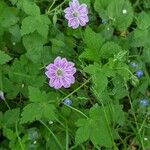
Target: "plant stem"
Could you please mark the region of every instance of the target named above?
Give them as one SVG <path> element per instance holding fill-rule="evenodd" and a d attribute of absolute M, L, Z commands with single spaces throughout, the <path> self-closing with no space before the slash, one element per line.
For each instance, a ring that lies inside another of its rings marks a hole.
<path fill-rule="evenodd" d="M 66 150 L 70 149 L 69 148 L 69 139 L 68 126 L 66 122 Z"/>
<path fill-rule="evenodd" d="M 51 6 L 50 7 L 47 12 L 46 14 L 49 15 L 54 11 L 55 11 L 60 7 L 67 1 L 69 0 L 64 0 L 63 2 L 56 7 L 54 9 L 50 10 L 54 4 Z M 54 2 L 56 0 L 52 1 Z"/>
<path fill-rule="evenodd" d="M 79 90 L 88 83 L 91 79 L 91 76 L 87 81 L 86 79 L 86 83 L 85 81 L 82 85 L 77 88 L 72 92 L 62 99 L 61 102 L 62 102 L 67 98 L 68 98 Z"/>
<path fill-rule="evenodd" d="M 85 81 L 87 82 L 85 82 L 80 86 L 72 92 L 62 99 L 61 102 L 62 102 L 67 98 L 68 98 L 79 90 L 88 83 L 91 79 L 91 77 L 87 80 Z M 79 113 L 83 116 L 88 119 L 88 116 L 84 114 L 84 113 L 77 109 L 71 106 L 64 104 L 64 105 L 73 110 Z"/>
<path fill-rule="evenodd" d="M 111 129 L 109 125 L 109 121 L 107 115 L 105 108 L 105 107 L 102 101 L 100 99 L 100 102 L 102 106 L 105 118 L 105 119 L 109 133 L 114 147 L 115 149 L 116 145 L 114 141 L 113 136 Z M 98 98 L 98 94 L 97 91 L 96 91 L 93 89 L 94 92 L 97 96 Z"/>
<path fill-rule="evenodd" d="M 136 116 L 134 112 L 134 107 L 133 107 L 131 98 L 128 92 L 128 97 L 131 108 L 133 117 L 134 117 L 135 122 L 136 126 L 136 128 L 139 132 L 139 128 Z M 139 135 L 140 140 L 142 147 L 143 150 L 145 150 L 143 142 L 141 138 L 141 135 L 140 134 L 136 134 Z M 127 90 L 127 92 L 128 90 L 129 92 L 128 87 L 126 83 L 125 81 L 125 86 Z M 129 146 L 128 150 L 130 148 Z M 134 141 L 133 139 L 133 141 L 132 144 Z M 136 137 L 135 136 L 135 138 L 136 138 Z"/>
<path fill-rule="evenodd" d="M 52 8 L 56 1 L 57 0 L 53 0 L 53 1 L 49 8 L 47 12 L 50 12 L 51 8 Z"/>
<path fill-rule="evenodd" d="M 7 99 L 2 100 L 4 101 L 8 109 L 11 110 L 10 106 L 9 105 L 6 100 Z"/>
<path fill-rule="evenodd" d="M 40 123 L 47 128 L 47 129 L 53 137 L 58 145 L 59 145 L 60 149 L 63 150 L 63 148 L 61 144 L 58 139 L 49 127 L 41 120 L 39 120 Z"/>
<path fill-rule="evenodd" d="M 148 112 L 144 119 L 141 125 L 141 126 L 138 131 L 138 133 L 139 135 L 141 131 L 144 126 L 146 120 L 148 116 Z"/>
<path fill-rule="evenodd" d="M 84 113 L 77 109 L 71 106 L 64 104 L 64 105 L 73 110 L 77 112 L 83 116 L 88 119 L 88 116 L 84 114 Z"/>
<path fill-rule="evenodd" d="M 18 129 L 18 122 L 16 120 L 15 128 L 17 137 L 21 148 L 21 150 L 25 150 L 22 144 L 21 139 L 19 136 Z"/>

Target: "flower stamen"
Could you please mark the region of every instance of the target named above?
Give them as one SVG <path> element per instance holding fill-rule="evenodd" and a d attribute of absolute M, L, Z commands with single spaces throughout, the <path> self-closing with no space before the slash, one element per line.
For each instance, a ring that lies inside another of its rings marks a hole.
<path fill-rule="evenodd" d="M 60 69 L 59 68 L 56 72 L 56 75 L 60 77 L 61 76 L 63 75 L 63 71 Z"/>
<path fill-rule="evenodd" d="M 73 12 L 72 16 L 73 14 L 73 17 L 78 17 L 79 15 L 79 13 L 77 12 Z"/>

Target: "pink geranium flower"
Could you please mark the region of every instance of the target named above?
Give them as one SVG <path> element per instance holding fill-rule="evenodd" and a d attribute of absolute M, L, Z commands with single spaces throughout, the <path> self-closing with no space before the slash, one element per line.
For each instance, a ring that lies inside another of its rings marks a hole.
<path fill-rule="evenodd" d="M 55 89 L 59 89 L 63 87 L 65 88 L 69 88 L 75 81 L 75 79 L 74 75 L 76 72 L 76 68 L 74 67 L 74 63 L 72 62 L 67 61 L 67 59 L 66 58 L 62 58 L 58 56 L 54 61 L 54 63 L 52 64 L 50 64 L 46 67 L 47 71 L 45 72 L 46 76 L 50 79 L 49 82 L 50 87 L 54 87 Z"/>
<path fill-rule="evenodd" d="M 87 6 L 86 4 L 82 4 L 80 5 L 78 1 L 79 0 L 71 0 L 73 1 L 69 3 L 69 7 L 67 7 L 64 11 L 65 13 L 65 17 L 68 21 L 68 26 L 73 28 L 74 29 L 78 28 L 80 26 L 85 26 L 89 20 L 88 15 L 88 11 Z"/>

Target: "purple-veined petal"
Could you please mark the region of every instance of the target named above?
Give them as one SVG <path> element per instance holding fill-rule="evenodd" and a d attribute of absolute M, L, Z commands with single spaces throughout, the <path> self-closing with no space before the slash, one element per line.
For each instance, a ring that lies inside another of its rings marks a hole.
<path fill-rule="evenodd" d="M 80 5 L 78 1 L 79 0 L 73 0 L 73 1 L 69 3 L 69 5 L 72 9 L 77 10 L 78 9 Z"/>
<path fill-rule="evenodd" d="M 85 4 L 81 4 L 78 11 L 79 11 L 80 14 L 88 14 L 88 12 L 87 5 Z"/>
<path fill-rule="evenodd" d="M 55 88 L 55 89 L 59 89 L 63 87 L 65 88 L 69 88 L 75 81 L 74 75 L 76 71 L 76 68 L 74 67 L 74 63 L 69 61 L 68 62 L 66 58 L 57 57 L 54 61 L 54 63 L 49 65 L 46 67 L 47 71 L 45 72 L 46 76 L 50 79 L 49 82 L 49 86 Z M 57 71 L 58 71 L 60 70 L 63 72 L 59 74 Z"/>

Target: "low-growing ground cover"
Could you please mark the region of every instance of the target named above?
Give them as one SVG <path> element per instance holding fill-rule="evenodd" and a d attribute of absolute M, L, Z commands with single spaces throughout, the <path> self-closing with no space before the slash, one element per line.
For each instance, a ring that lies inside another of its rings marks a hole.
<path fill-rule="evenodd" d="M 1 0 L 0 3 L 0 150 L 102 150 L 150 150 L 150 0 Z"/>

